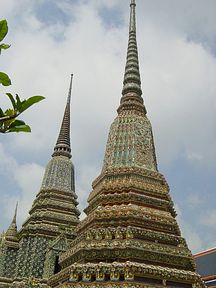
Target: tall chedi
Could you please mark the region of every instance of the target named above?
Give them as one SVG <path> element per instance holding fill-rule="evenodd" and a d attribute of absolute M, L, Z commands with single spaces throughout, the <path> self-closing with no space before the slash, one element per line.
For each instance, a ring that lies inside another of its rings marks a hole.
<path fill-rule="evenodd" d="M 77 287 L 81 288 L 94 287 L 120 287 L 146 287 L 204 287 L 199 275 L 195 271 L 195 265 L 190 251 L 181 233 L 175 218 L 176 214 L 170 197 L 168 184 L 164 178 L 158 171 L 151 125 L 146 115 L 146 110 L 143 102 L 139 69 L 136 35 L 135 0 L 132 0 L 130 6 L 130 17 L 129 40 L 127 58 L 122 95 L 117 117 L 111 126 L 108 139 L 102 171 L 100 175 L 93 183 L 93 189 L 88 198 L 88 206 L 85 210 L 87 217 L 78 225 L 76 230 L 78 237 L 73 241 L 69 250 L 60 256 L 60 263 L 62 271 L 50 278 L 49 283 L 50 287 Z"/>
<path fill-rule="evenodd" d="M 1 242 L 0 261 L 0 287 L 33 287 L 29 285 L 36 285 L 36 287 L 46 287 L 46 279 L 58 271 L 59 267 L 58 259 L 60 253 L 67 250 L 69 243 L 76 237 L 75 228 L 79 222 L 79 217 L 80 213 L 77 208 L 77 196 L 75 193 L 74 167 L 71 160 L 70 133 L 70 108 L 72 84 L 73 75 L 71 75 L 71 79 L 68 97 L 59 136 L 57 140 L 52 158 L 47 165 L 42 183 L 41 188 L 34 201 L 27 220 L 23 224 L 21 229 L 18 233 L 16 229 L 15 216 L 8 230 L 5 234 Z"/>

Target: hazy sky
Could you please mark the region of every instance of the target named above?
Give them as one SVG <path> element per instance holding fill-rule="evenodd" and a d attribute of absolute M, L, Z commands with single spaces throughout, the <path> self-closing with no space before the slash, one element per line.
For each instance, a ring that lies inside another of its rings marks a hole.
<path fill-rule="evenodd" d="M 6 72 L 11 76 L 13 85 L 5 89 L 1 88 L 1 106 L 6 107 L 10 104 L 3 92 L 17 93 L 23 98 L 35 95 L 44 95 L 47 99 L 21 116 L 32 128 L 32 134 L 22 134 L 0 135 L 0 210 L 1 220 L 0 231 L 8 227 L 17 201 L 19 201 L 18 218 L 19 227 L 26 217 L 33 200 L 40 189 L 44 168 L 49 160 L 58 134 L 66 101 L 70 77 L 70 73 L 74 73 L 72 104 L 72 145 L 73 161 L 76 171 L 76 191 L 78 195 L 81 211 L 86 205 L 86 200 L 91 188 L 91 182 L 100 172 L 109 128 L 116 114 L 120 99 L 126 54 L 128 34 L 129 0 L 10 0 L 0 0 L 0 18 L 8 20 L 10 30 L 5 42 L 11 44 L 11 48 L 1 54 L 0 70 Z M 191 249 L 195 252 L 216 246 L 216 210 L 215 206 L 216 168 L 216 16 L 216 0 L 137 0 L 137 31 L 143 95 L 149 118 L 153 126 L 159 169 L 168 181 L 178 214 L 178 221 Z"/>

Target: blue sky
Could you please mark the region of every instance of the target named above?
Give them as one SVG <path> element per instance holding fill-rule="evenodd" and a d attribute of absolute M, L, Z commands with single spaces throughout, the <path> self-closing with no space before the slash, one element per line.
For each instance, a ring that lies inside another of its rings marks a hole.
<path fill-rule="evenodd" d="M 109 127 L 115 117 L 121 94 L 128 35 L 129 0 L 101 0 L 51 1 L 47 0 L 31 1 L 0 0 L 0 17 L 8 19 L 9 32 L 6 40 L 12 47 L 1 55 L 1 69 L 11 75 L 13 85 L 6 89 L 1 88 L 2 98 L 4 92 L 17 93 L 23 98 L 35 95 L 44 95 L 47 99 L 25 113 L 22 118 L 32 126 L 32 134 L 0 135 L 0 206 L 1 216 L 0 231 L 8 227 L 17 201 L 19 201 L 18 218 L 19 228 L 27 215 L 32 202 L 40 188 L 45 166 L 50 159 L 60 126 L 66 100 L 71 72 L 74 72 L 74 80 L 72 102 L 72 144 L 73 160 L 76 170 L 76 191 L 78 195 L 81 211 L 86 205 L 87 196 L 91 190 L 91 182 L 100 173 Z M 160 173 L 164 174 L 169 184 L 178 215 L 178 221 L 191 249 L 195 252 L 216 246 L 215 172 L 216 168 L 216 37 L 215 0 L 137 0 L 137 28 L 141 76 L 144 99 L 153 128 Z M 10 104 L 2 99 L 1 103 L 5 107 Z"/>

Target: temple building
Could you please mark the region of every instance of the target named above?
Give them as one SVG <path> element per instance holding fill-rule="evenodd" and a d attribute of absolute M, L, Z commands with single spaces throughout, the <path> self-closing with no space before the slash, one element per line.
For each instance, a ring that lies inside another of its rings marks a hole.
<path fill-rule="evenodd" d="M 214 248 L 204 251 L 203 251 L 194 255 L 195 260 L 197 268 L 197 272 L 201 275 L 202 279 L 205 283 L 207 287 L 209 287 L 216 288 L 216 248 Z"/>
<path fill-rule="evenodd" d="M 136 34 L 136 5 L 135 0 L 131 0 L 130 7 L 129 39 L 122 94 L 116 116 L 110 128 L 101 174 L 93 181 L 92 188 L 88 198 L 88 205 L 85 211 L 87 217 L 80 221 L 74 185 L 74 168 L 71 161 L 70 134 L 70 103 L 72 79 L 70 87 L 68 99 L 59 136 L 51 160 L 47 165 L 41 188 L 31 208 L 29 217 L 24 223 L 21 230 L 17 233 L 16 220 L 16 212 L 9 229 L 0 237 L 0 287 L 8 287 L 95 288 L 121 288 L 125 287 L 136 288 L 168 287 L 187 288 L 201 288 L 205 286 L 200 276 L 196 271 L 195 261 L 180 230 L 176 220 L 176 214 L 167 183 L 164 177 L 158 170 L 155 148 L 151 124 L 147 116 L 147 112 L 142 94 Z"/>
<path fill-rule="evenodd" d="M 49 277 L 60 270 L 58 260 L 61 253 L 67 250 L 69 243 L 76 237 L 75 228 L 79 222 L 79 217 L 80 213 L 77 208 L 77 195 L 75 194 L 74 171 L 74 167 L 71 160 L 70 135 L 70 107 L 72 83 L 72 74 L 71 79 L 68 98 L 60 131 L 51 161 L 47 164 L 41 188 L 34 201 L 27 220 L 23 224 L 21 230 L 17 231 L 16 219 L 17 207 L 11 224 L 6 232 L 1 235 L 0 242 L 0 287 L 4 288 L 9 287 L 47 287 L 46 282 Z"/>

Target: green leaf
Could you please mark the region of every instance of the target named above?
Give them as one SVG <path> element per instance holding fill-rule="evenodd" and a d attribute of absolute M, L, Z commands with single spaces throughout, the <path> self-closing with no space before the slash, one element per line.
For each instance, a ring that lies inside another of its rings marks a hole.
<path fill-rule="evenodd" d="M 2 121 L 4 125 L 4 130 L 6 131 L 8 128 L 15 120 L 14 115 L 15 117 L 15 111 L 12 109 L 7 109 L 4 114 L 4 116 L 12 117 L 12 119 L 6 120 L 2 120 Z"/>
<path fill-rule="evenodd" d="M 8 127 L 10 128 L 14 128 L 14 127 L 26 125 L 24 121 L 20 120 L 17 120 L 17 119 Z"/>
<path fill-rule="evenodd" d="M 4 85 L 2 86 L 7 86 L 11 85 L 11 81 L 8 75 L 3 72 L 0 72 L 0 84 Z"/>
<path fill-rule="evenodd" d="M 21 103 L 21 109 L 18 108 L 19 111 L 22 112 L 24 111 L 34 104 L 39 102 L 43 100 L 44 99 L 46 98 L 42 96 L 33 96 L 25 100 Z"/>
<path fill-rule="evenodd" d="M 4 123 L 5 122 L 1 121 L 1 117 L 4 117 L 5 115 L 2 109 L 0 107 L 0 128 L 2 128 Z"/>
<path fill-rule="evenodd" d="M 22 103 L 18 95 L 19 94 L 16 94 L 16 98 L 17 102 L 16 104 L 17 110 L 21 112 L 22 104 Z"/>
<path fill-rule="evenodd" d="M 4 114 L 6 115 L 4 116 L 11 116 L 15 115 L 15 111 L 12 109 L 7 109 Z"/>
<path fill-rule="evenodd" d="M 15 111 L 17 108 L 17 106 L 16 101 L 11 93 L 7 93 L 5 94 L 9 97 Z"/>
<path fill-rule="evenodd" d="M 9 48 L 10 46 L 10 45 L 2 43 L 1 45 L 0 43 L 0 53 L 1 55 L 1 50 L 4 49 L 5 50 Z"/>
<path fill-rule="evenodd" d="M 8 27 L 7 22 L 4 18 L 4 20 L 1 20 L 0 23 L 0 41 L 2 41 L 4 39 L 8 32 Z"/>
<path fill-rule="evenodd" d="M 26 124 L 24 125 L 20 125 L 12 127 L 10 126 L 7 130 L 6 132 L 8 133 L 11 132 L 31 132 L 31 128 L 27 125 Z M 14 124 L 16 121 L 13 123 Z"/>
<path fill-rule="evenodd" d="M 9 48 L 10 48 L 11 45 L 3 43 L 1 44 L 0 45 L 0 49 L 5 49 L 5 50 Z"/>
<path fill-rule="evenodd" d="M 4 117 L 5 115 L 2 109 L 0 107 L 0 117 Z"/>
<path fill-rule="evenodd" d="M 16 129 L 21 126 L 25 126 L 26 125 L 24 121 L 20 120 L 14 119 L 15 120 L 11 123 L 10 124 L 8 127 L 8 129 L 16 128 Z"/>

